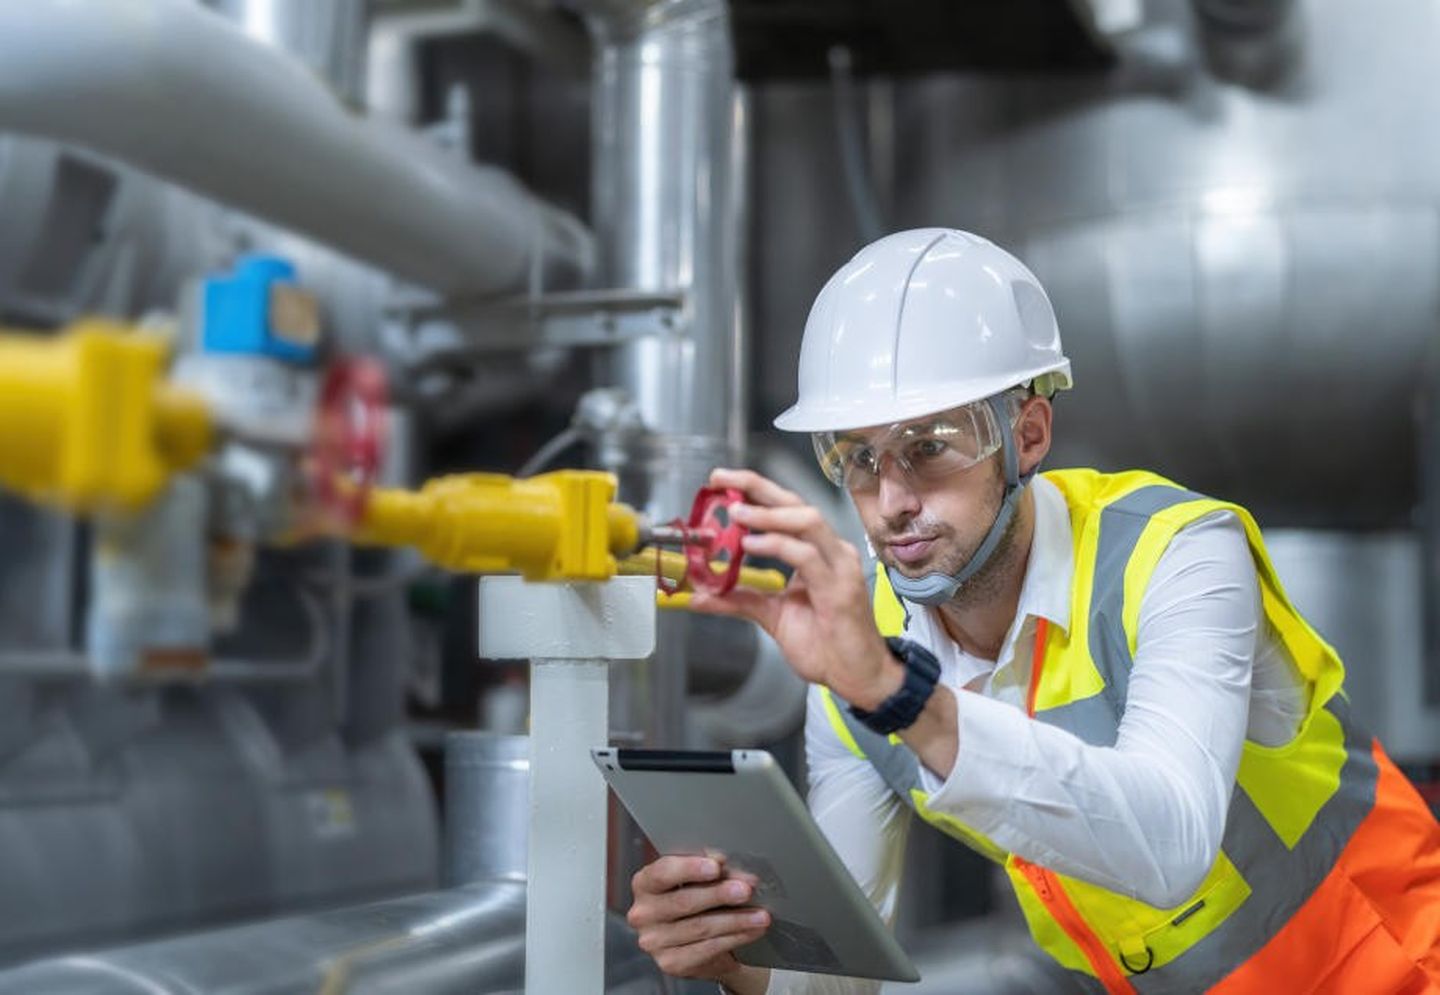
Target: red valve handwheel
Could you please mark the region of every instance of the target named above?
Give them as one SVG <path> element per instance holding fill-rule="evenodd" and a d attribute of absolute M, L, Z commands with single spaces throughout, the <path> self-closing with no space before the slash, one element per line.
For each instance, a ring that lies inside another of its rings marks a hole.
<path fill-rule="evenodd" d="M 749 530 L 731 520 L 726 509 L 745 500 L 744 493 L 734 488 L 707 488 L 697 493 L 687 524 L 689 529 L 705 533 L 705 538 L 686 544 L 687 577 L 692 587 L 723 595 L 735 587 L 739 578 L 743 557 L 742 540 Z M 724 568 L 718 571 L 711 564 L 723 555 Z"/>
<path fill-rule="evenodd" d="M 358 525 L 364 517 L 369 495 L 379 475 L 387 439 L 386 407 L 388 392 L 383 366 L 365 358 L 347 358 L 336 361 L 327 371 L 320 391 L 310 462 L 311 487 L 323 518 L 347 528 Z"/>

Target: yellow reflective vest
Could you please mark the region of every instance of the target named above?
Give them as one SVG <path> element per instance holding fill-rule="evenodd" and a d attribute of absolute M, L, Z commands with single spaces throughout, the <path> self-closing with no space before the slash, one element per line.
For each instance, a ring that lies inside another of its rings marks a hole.
<path fill-rule="evenodd" d="M 1142 595 L 1163 552 L 1180 529 L 1219 509 L 1233 512 L 1244 526 L 1257 569 L 1265 616 L 1310 686 L 1310 705 L 1295 739 L 1280 748 L 1245 742 L 1219 855 L 1198 889 L 1174 908 L 1159 908 L 1022 860 L 955 818 L 931 810 L 920 780 L 918 759 L 897 737 L 878 736 L 861 725 L 827 689 L 822 692 L 833 730 L 853 753 L 870 761 L 895 792 L 925 820 L 1004 865 L 1036 943 L 1090 986 L 1110 991 L 1194 992 L 1212 988 L 1275 937 L 1331 871 L 1357 828 L 1374 807 L 1378 751 L 1354 723 L 1341 687 L 1344 669 L 1335 652 L 1298 614 L 1281 587 L 1253 517 L 1243 508 L 1191 492 L 1151 473 L 1063 470 L 1044 474 L 1063 494 L 1069 511 L 1075 563 L 1069 630 L 1039 625 L 1030 699 L 1030 714 L 1100 747 L 1114 745 L 1125 706 Z M 899 635 L 905 611 L 878 569 L 874 600 L 876 623 L 884 635 Z"/>

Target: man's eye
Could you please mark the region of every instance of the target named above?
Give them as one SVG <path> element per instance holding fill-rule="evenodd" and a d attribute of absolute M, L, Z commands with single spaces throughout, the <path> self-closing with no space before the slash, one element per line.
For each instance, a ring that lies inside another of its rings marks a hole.
<path fill-rule="evenodd" d="M 942 456 L 949 448 L 946 442 L 935 438 L 928 438 L 916 441 L 911 447 L 912 457 L 923 459 L 933 459 Z"/>
<path fill-rule="evenodd" d="M 870 447 L 860 447 L 852 452 L 849 462 L 853 468 L 868 472 L 873 472 L 875 467 L 875 450 Z"/>

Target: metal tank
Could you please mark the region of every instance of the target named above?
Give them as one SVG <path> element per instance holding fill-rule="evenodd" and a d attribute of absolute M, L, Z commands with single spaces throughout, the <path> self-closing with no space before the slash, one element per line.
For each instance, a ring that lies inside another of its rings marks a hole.
<path fill-rule="evenodd" d="M 283 741 L 243 692 L 230 689 L 180 689 L 143 692 L 29 684 L 24 715 L 14 716 L 26 739 L 8 743 L 0 763 L 0 831 L 6 887 L 0 890 L 0 964 L 41 954 L 310 906 L 418 890 L 434 883 L 437 845 L 433 804 L 423 771 L 399 728 L 358 747 L 345 744 L 331 727 L 310 739 Z"/>
<path fill-rule="evenodd" d="M 0 995 L 180 995 L 221 991 L 237 995 L 308 995 L 312 993 L 461 993 L 518 992 L 525 984 L 526 879 L 529 737 L 458 731 L 447 736 L 445 789 L 448 800 L 446 890 L 168 938 L 160 941 L 43 960 L 0 972 Z M 653 960 L 637 948 L 635 934 L 617 914 L 606 918 L 603 990 L 614 995 L 656 995 L 677 990 L 677 982 L 662 977 Z"/>
<path fill-rule="evenodd" d="M 1146 466 L 1202 490 L 1246 502 L 1270 525 L 1363 528 L 1406 526 L 1417 499 L 1417 397 L 1425 349 L 1436 333 L 1440 246 L 1435 210 L 1440 199 L 1440 69 L 1432 56 L 1440 11 L 1422 0 L 1373 5 L 1297 1 L 1279 27 L 1225 31 L 1195 17 L 1185 0 L 1153 0 L 1140 27 L 1116 38 L 1120 64 L 1105 74 L 1000 77 L 936 75 L 871 88 L 867 110 L 875 175 L 895 177 L 881 193 L 888 229 L 944 224 L 980 231 L 1015 252 L 1037 272 L 1054 299 L 1078 388 L 1059 403 L 1053 465 Z M 758 94 L 757 271 L 761 395 L 767 417 L 791 402 L 799 333 L 813 292 L 859 244 L 835 154 L 834 122 L 827 85 L 785 83 Z"/>

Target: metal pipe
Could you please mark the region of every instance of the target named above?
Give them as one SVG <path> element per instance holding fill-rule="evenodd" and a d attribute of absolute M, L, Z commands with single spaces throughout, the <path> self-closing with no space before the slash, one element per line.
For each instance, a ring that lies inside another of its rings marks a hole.
<path fill-rule="evenodd" d="M 593 39 L 592 114 L 594 218 L 603 286 L 639 291 L 683 292 L 683 335 L 634 342 L 611 352 L 597 382 L 625 389 L 641 416 L 645 431 L 623 430 L 597 446 L 608 469 L 619 475 L 621 499 L 644 509 L 653 521 L 664 521 L 688 508 L 712 467 L 740 462 L 745 438 L 743 396 L 737 391 L 744 354 L 738 295 L 743 209 L 737 202 L 736 132 L 748 122 L 743 103 L 737 104 L 728 4 L 721 0 L 579 0 Z M 616 674 L 612 731 L 617 738 L 673 747 L 686 741 L 685 719 L 687 619 L 680 613 L 667 613 L 659 620 L 655 658 Z M 611 881 L 624 882 L 646 860 L 642 835 L 621 812 L 610 872 Z"/>
<path fill-rule="evenodd" d="M 477 731 L 454 731 L 445 736 L 445 827 L 442 874 L 445 885 L 455 887 L 482 881 L 524 882 L 527 877 L 528 840 L 527 825 L 530 778 L 530 737 Z"/>
<path fill-rule="evenodd" d="M 304 655 L 298 658 L 268 661 L 236 657 L 216 657 L 204 669 L 161 671 L 126 676 L 127 682 L 137 686 L 151 687 L 184 684 L 240 684 L 263 685 L 303 683 L 317 679 L 330 655 L 332 643 L 328 630 L 329 623 L 317 598 L 308 591 L 298 590 L 297 595 L 310 627 L 310 643 Z M 0 654 L 0 676 L 29 678 L 39 680 L 67 680 L 90 679 L 96 676 L 87 654 L 70 651 L 44 651 L 38 652 L 8 651 Z"/>
<path fill-rule="evenodd" d="M 595 227 L 600 250 L 602 278 L 607 286 L 642 291 L 684 291 L 687 335 L 661 340 L 642 340 L 615 350 L 607 382 L 627 389 L 665 454 L 680 456 L 679 467 L 655 482 L 657 490 L 677 489 L 678 493 L 653 495 L 671 512 L 693 493 L 698 466 L 737 456 L 745 441 L 731 415 L 730 383 L 743 371 L 732 369 L 739 226 L 734 209 L 734 64 L 727 4 L 721 0 L 664 0 L 648 3 L 595 3 L 589 22 L 595 39 Z"/>
<path fill-rule="evenodd" d="M 524 941 L 526 890 L 522 883 L 487 882 L 454 889 L 289 917 L 96 952 L 59 956 L 0 972 L 0 991 L 44 995 L 175 995 L 219 991 L 245 995 L 280 992 L 317 992 L 323 995 L 379 995 L 386 992 L 518 992 L 525 974 Z M 628 995 L 662 992 L 664 983 L 652 960 L 635 947 L 634 934 L 617 917 L 605 922 L 605 975 L 593 978 L 593 989 Z"/>
<path fill-rule="evenodd" d="M 731 409 L 736 371 L 734 289 L 739 268 L 737 219 L 732 208 L 733 64 L 727 5 L 721 0 L 664 0 L 648 3 L 597 2 L 583 5 L 596 43 L 593 87 L 595 224 L 605 285 L 636 290 L 685 292 L 686 335 L 639 342 L 614 350 L 600 382 L 626 389 L 648 428 L 599 447 L 615 459 L 608 467 L 620 475 L 622 496 L 662 521 L 687 508 L 712 466 L 737 461 L 744 439 Z M 632 693 L 619 695 L 617 721 L 642 729 L 645 741 L 672 744 L 683 741 L 684 619 L 662 619 L 658 661 L 645 672 L 625 676 Z"/>
<path fill-rule="evenodd" d="M 0 4 L 0 127 L 88 147 L 304 234 L 423 286 L 451 295 L 489 296 L 530 288 L 571 286 L 587 277 L 592 260 L 592 237 L 577 220 L 537 199 L 503 171 L 467 165 L 413 132 L 351 114 L 304 65 L 246 36 L 222 17 L 190 0 L 101 0 L 81 5 L 59 0 L 38 0 L 23 4 Z"/>

